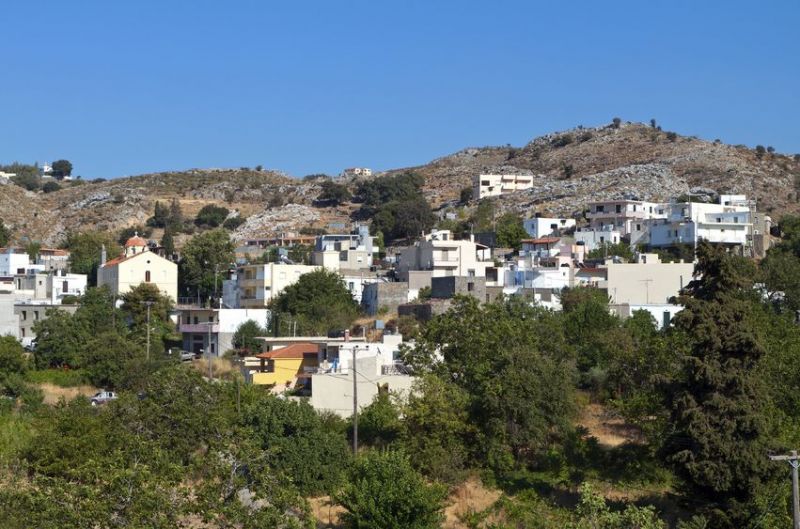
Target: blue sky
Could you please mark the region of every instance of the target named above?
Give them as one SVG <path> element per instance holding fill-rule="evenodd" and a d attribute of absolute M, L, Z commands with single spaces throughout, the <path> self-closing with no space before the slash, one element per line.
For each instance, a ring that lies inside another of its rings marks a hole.
<path fill-rule="evenodd" d="M 733 143 L 773 145 L 780 152 L 800 153 L 800 2 L 599 1 L 317 1 L 68 1 L 2 2 L 3 33 L 0 39 L 0 163 L 70 159 L 83 178 L 110 177 L 197 167 L 265 166 L 300 176 L 317 172 L 337 173 L 347 165 L 385 169 L 419 164 L 468 146 L 522 144 L 541 134 L 574 126 L 606 124 L 614 116 L 641 122 L 655 117 L 665 130 Z"/>

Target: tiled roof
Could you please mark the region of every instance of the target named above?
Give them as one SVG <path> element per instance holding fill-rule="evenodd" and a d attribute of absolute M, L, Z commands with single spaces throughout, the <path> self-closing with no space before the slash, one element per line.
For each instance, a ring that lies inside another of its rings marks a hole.
<path fill-rule="evenodd" d="M 147 246 L 147 241 L 143 238 L 137 235 L 128 239 L 125 244 L 125 247 L 138 247 Z"/>
<path fill-rule="evenodd" d="M 309 343 L 297 343 L 268 352 L 258 354 L 255 357 L 265 359 L 302 359 L 311 355 L 317 356 L 318 348 L 317 344 Z"/>

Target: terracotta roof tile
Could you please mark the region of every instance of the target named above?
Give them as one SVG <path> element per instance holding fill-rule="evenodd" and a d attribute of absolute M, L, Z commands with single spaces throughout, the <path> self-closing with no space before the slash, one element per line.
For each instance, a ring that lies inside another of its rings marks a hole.
<path fill-rule="evenodd" d="M 261 353 L 255 356 L 258 358 L 267 359 L 280 359 L 284 358 L 297 359 L 302 359 L 308 356 L 312 355 L 316 356 L 318 351 L 318 345 L 311 343 L 297 343 L 268 352 Z"/>

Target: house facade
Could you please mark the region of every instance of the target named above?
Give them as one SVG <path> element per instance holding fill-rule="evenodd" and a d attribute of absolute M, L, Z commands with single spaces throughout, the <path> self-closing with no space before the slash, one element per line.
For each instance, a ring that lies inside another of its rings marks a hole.
<path fill-rule="evenodd" d="M 197 354 L 209 352 L 213 355 L 219 356 L 234 348 L 233 343 L 233 338 L 240 325 L 249 320 L 255 321 L 262 327 L 269 325 L 270 311 L 266 309 L 232 309 L 226 308 L 218 309 L 179 305 L 176 310 L 178 314 L 178 330 L 182 334 L 183 350 Z"/>
<path fill-rule="evenodd" d="M 533 176 L 529 175 L 522 175 L 508 174 L 504 175 L 496 174 L 481 174 L 473 176 L 473 199 L 477 200 L 489 197 L 499 196 L 504 194 L 533 188 Z"/>
<path fill-rule="evenodd" d="M 486 277 L 487 269 L 494 266 L 490 249 L 484 246 L 476 244 L 473 240 L 453 240 L 450 230 L 435 230 L 404 250 L 399 256 L 396 270 L 401 281 L 408 281 L 409 271 L 430 271 L 432 277 L 456 276 L 479 277 Z"/>
<path fill-rule="evenodd" d="M 557 236 L 562 235 L 564 231 L 571 229 L 576 227 L 576 220 L 572 218 L 560 218 L 536 217 L 531 219 L 527 219 L 523 221 L 523 227 L 530 237 L 535 239 L 550 236 Z"/>
<path fill-rule="evenodd" d="M 273 298 L 279 295 L 287 287 L 295 283 L 302 275 L 318 270 L 319 266 L 282 263 L 269 263 L 244 265 L 237 267 L 235 285 L 223 286 L 223 298 L 225 298 L 225 290 L 235 288 L 238 292 L 237 302 L 239 308 L 265 308 Z M 232 299 L 231 294 L 228 294 L 228 299 Z"/>
<path fill-rule="evenodd" d="M 121 296 L 142 283 L 148 283 L 157 286 L 162 293 L 175 301 L 177 300 L 178 282 L 177 264 L 151 251 L 146 240 L 138 236 L 134 236 L 127 241 L 122 255 L 107 262 L 104 248 L 102 252 L 101 261 L 98 271 L 98 286 L 107 285 L 113 294 Z"/>

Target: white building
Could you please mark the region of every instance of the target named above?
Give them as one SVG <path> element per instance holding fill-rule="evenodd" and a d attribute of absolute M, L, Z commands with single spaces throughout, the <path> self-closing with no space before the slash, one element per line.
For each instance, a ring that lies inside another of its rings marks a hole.
<path fill-rule="evenodd" d="M 321 347 L 319 354 L 319 368 L 311 377 L 311 404 L 316 410 L 335 413 L 341 417 L 350 417 L 353 412 L 353 353 L 355 352 L 355 361 L 359 411 L 369 405 L 378 394 L 379 388 L 383 387 L 396 394 L 409 394 L 415 379 L 409 375 L 405 367 L 398 359 L 399 347 L 402 342 L 402 335 L 384 335 L 381 343 L 365 343 L 341 342 Z"/>
<path fill-rule="evenodd" d="M 639 305 L 662 304 L 669 303 L 671 298 L 678 295 L 683 288 L 693 279 L 694 269 L 694 263 L 661 263 L 657 254 L 639 254 L 635 263 L 608 263 L 606 267 L 607 273 L 605 285 L 610 299 L 610 303 L 615 305 L 622 304 Z"/>
<path fill-rule="evenodd" d="M 448 230 L 435 230 L 404 250 L 399 257 L 397 271 L 400 281 L 408 281 L 409 271 L 430 271 L 432 277 L 456 276 L 477 277 L 487 277 L 487 268 L 492 268 L 494 264 L 488 247 L 475 243 L 473 239 L 465 240 L 452 240 L 452 233 Z"/>
<path fill-rule="evenodd" d="M 0 253 L 0 276 L 8 277 L 18 275 L 25 275 L 32 269 L 30 262 L 29 256 L 23 249 L 9 247 L 0 249 L 3 253 Z"/>
<path fill-rule="evenodd" d="M 266 309 L 218 309 L 184 306 L 178 306 L 178 328 L 183 338 L 183 349 L 197 354 L 209 352 L 218 356 L 233 348 L 233 336 L 241 324 L 249 320 L 256 321 L 260 326 L 266 328 L 269 322 L 270 311 Z"/>
<path fill-rule="evenodd" d="M 573 235 L 576 243 L 584 246 L 587 252 L 594 250 L 608 244 L 617 244 L 622 241 L 623 233 L 618 229 L 613 229 L 610 225 L 601 229 L 590 228 L 578 228 Z"/>
<path fill-rule="evenodd" d="M 649 244 L 654 247 L 660 247 L 687 244 L 694 246 L 702 239 L 712 243 L 743 247 L 749 246 L 752 233 L 752 219 L 749 205 L 741 205 L 747 201 L 742 195 L 722 195 L 721 200 L 739 205 L 714 204 L 689 202 L 668 204 L 668 215 L 663 219 L 651 221 L 649 225 Z"/>
<path fill-rule="evenodd" d="M 315 249 L 312 255 L 312 264 L 335 271 L 354 270 L 369 270 L 378 251 L 374 236 L 369 235 L 369 226 L 357 226 L 350 234 L 328 234 L 320 236 L 316 239 Z"/>
<path fill-rule="evenodd" d="M 488 174 L 480 174 L 473 177 L 473 199 L 480 199 L 490 197 L 499 196 L 506 193 L 529 189 L 533 188 L 533 176 L 529 175 L 510 175 Z"/>
<path fill-rule="evenodd" d="M 372 176 L 373 172 L 370 168 L 362 167 L 345 168 L 340 175 L 340 178 L 367 177 Z"/>
<path fill-rule="evenodd" d="M 540 238 L 553 235 L 561 235 L 563 231 L 576 227 L 576 220 L 571 218 L 560 218 L 536 217 L 531 219 L 527 219 L 523 221 L 523 226 L 526 232 L 533 238 Z"/>
<path fill-rule="evenodd" d="M 647 222 L 654 219 L 663 219 L 667 217 L 668 212 L 666 204 L 653 202 L 630 200 L 611 200 L 613 201 L 591 202 L 586 216 L 590 223 L 589 229 L 597 231 L 606 231 L 619 232 L 621 236 L 626 237 L 631 245 L 647 241 L 642 238 L 647 236 Z"/>
<path fill-rule="evenodd" d="M 223 302 L 228 305 L 231 300 L 236 300 L 236 307 L 249 308 L 265 308 L 273 298 L 279 295 L 287 287 L 297 282 L 301 275 L 318 270 L 318 266 L 281 263 L 268 263 L 238 266 L 236 274 L 235 286 L 223 284 Z M 238 290 L 237 294 L 231 294 L 230 289 Z"/>
<path fill-rule="evenodd" d="M 178 278 L 177 264 L 151 251 L 146 240 L 137 235 L 128 239 L 125 245 L 123 254 L 106 262 L 106 248 L 102 248 L 101 263 L 98 269 L 98 286 L 107 285 L 113 294 L 121 296 L 143 283 L 150 283 L 158 287 L 161 292 L 177 302 Z"/>
<path fill-rule="evenodd" d="M 35 300 L 45 300 L 54 305 L 60 304 L 65 296 L 71 296 L 80 297 L 86 293 L 88 280 L 87 275 L 67 273 L 64 269 L 51 272 L 32 272 L 25 275 L 16 276 L 14 280 L 17 291 L 28 293 Z"/>

